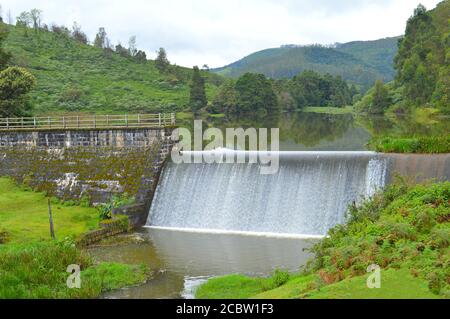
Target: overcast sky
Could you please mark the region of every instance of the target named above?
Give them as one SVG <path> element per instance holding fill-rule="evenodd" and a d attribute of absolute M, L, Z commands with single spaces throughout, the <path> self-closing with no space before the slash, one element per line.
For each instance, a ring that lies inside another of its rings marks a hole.
<path fill-rule="evenodd" d="M 83 0 L 76 1 L 63 0 L 0 0 L 5 18 L 9 9 L 15 18 L 20 12 L 34 8 L 43 10 L 44 22 L 48 24 L 55 23 L 70 26 L 77 20 L 92 42 L 99 26 L 105 27 L 109 37 L 115 45 L 118 41 L 125 45 L 131 35 L 137 35 L 138 48 L 146 50 L 149 58 L 154 58 L 156 50 L 160 47 L 166 48 L 170 61 L 179 65 L 188 66 L 207 64 L 211 67 L 219 67 L 230 63 L 258 50 L 288 44 L 301 44 L 346 42 L 356 40 L 370 40 L 403 34 L 406 21 L 420 1 L 430 10 L 435 7 L 439 0 L 251 0 Z"/>

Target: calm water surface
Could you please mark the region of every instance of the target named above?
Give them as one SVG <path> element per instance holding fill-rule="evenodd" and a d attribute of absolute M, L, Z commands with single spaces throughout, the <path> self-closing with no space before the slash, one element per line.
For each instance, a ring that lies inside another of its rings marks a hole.
<path fill-rule="evenodd" d="M 195 233 L 156 229 L 143 228 L 137 233 L 148 242 L 137 244 L 128 244 L 112 247 L 93 248 L 88 251 L 98 261 L 111 261 L 135 264 L 143 263 L 149 266 L 154 272 L 154 279 L 141 286 L 116 291 L 104 295 L 103 298 L 193 298 L 194 288 L 211 277 L 236 273 L 241 273 L 253 276 L 266 276 L 278 268 L 296 272 L 312 255 L 303 249 L 310 247 L 316 240 L 310 239 L 288 238 L 271 238 L 262 236 L 244 235 Z"/>

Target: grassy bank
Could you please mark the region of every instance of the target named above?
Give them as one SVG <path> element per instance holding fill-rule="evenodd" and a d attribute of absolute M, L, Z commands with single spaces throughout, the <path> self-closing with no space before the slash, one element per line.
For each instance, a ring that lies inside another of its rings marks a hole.
<path fill-rule="evenodd" d="M 302 112 L 311 113 L 332 114 L 345 114 L 352 113 L 353 111 L 353 107 L 351 106 L 348 106 L 344 107 L 305 107 L 302 111 Z"/>
<path fill-rule="evenodd" d="M 439 153 L 450 153 L 450 136 L 438 136 L 434 137 L 428 137 L 406 138 L 382 137 L 374 137 L 369 143 L 369 148 L 377 152 L 392 153 L 420 153 L 424 154 Z"/>
<path fill-rule="evenodd" d="M 40 193 L 29 190 L 16 185 L 13 181 L 7 178 L 0 178 L 0 232 L 7 232 L 10 242 L 19 243 L 27 243 L 33 241 L 50 240 L 48 207 L 47 198 L 44 193 Z M 99 214 L 96 209 L 89 207 L 76 206 L 72 203 L 64 203 L 53 201 L 52 207 L 55 231 L 57 239 L 63 239 L 66 237 L 74 237 L 97 227 L 99 220 Z"/>
<path fill-rule="evenodd" d="M 348 224 L 337 226 L 329 231 L 329 236 L 316 245 L 312 249 L 316 256 L 301 273 L 280 275 L 280 272 L 269 278 L 253 278 L 235 275 L 212 279 L 197 290 L 196 297 L 201 298 L 443 298 L 450 298 L 450 182 L 434 184 L 409 185 L 403 181 L 399 181 L 355 208 L 349 208 Z M 366 287 L 367 267 L 373 264 L 379 265 L 381 269 L 381 289 L 370 289 Z"/>
<path fill-rule="evenodd" d="M 145 265 L 130 265 L 114 263 L 107 263 L 95 264 L 92 259 L 81 250 L 75 247 L 75 238 L 87 231 L 97 228 L 99 221 L 99 212 L 94 208 L 78 206 L 73 203 L 62 203 L 54 200 L 52 207 L 57 242 L 50 239 L 47 199 L 44 194 L 21 188 L 7 178 L 0 178 L 0 298 L 94 298 L 99 296 L 102 292 L 142 283 L 150 277 L 150 271 Z M 69 289 L 66 284 L 67 278 L 71 274 L 65 271 L 69 265 L 79 265 L 81 270 L 81 289 Z"/>
<path fill-rule="evenodd" d="M 142 283 L 148 278 L 149 272 L 145 266 L 139 266 L 110 263 L 106 263 L 95 265 L 89 256 L 76 248 L 71 240 L 66 241 L 20 244 L 12 244 L 0 247 L 0 298 L 86 298 L 94 298 L 99 296 L 102 292 Z M 66 283 L 70 273 L 66 272 L 68 265 L 79 265 L 81 270 L 81 284 L 79 289 L 69 289 Z"/>

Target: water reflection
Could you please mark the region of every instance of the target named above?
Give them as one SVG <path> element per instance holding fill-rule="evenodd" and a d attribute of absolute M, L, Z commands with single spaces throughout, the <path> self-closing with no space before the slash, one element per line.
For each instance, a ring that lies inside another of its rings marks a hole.
<path fill-rule="evenodd" d="M 293 113 L 284 113 L 277 116 L 244 118 L 228 117 L 219 118 L 207 116 L 197 118 L 203 120 L 203 128 L 213 127 L 220 128 L 224 133 L 226 128 L 248 127 L 261 128 L 280 128 L 280 151 L 301 151 L 308 150 L 325 151 L 330 150 L 353 151 L 366 150 L 366 146 L 371 137 L 380 135 L 403 136 L 441 135 L 450 133 L 450 117 L 417 118 L 402 116 L 366 116 L 350 114 L 327 114 L 295 112 Z M 179 125 L 193 131 L 193 119 L 178 120 Z"/>

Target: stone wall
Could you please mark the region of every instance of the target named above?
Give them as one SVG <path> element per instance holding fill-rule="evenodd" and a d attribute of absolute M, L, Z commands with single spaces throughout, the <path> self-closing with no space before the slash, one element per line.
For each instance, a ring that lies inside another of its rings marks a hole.
<path fill-rule="evenodd" d="M 173 129 L 141 129 L 101 129 L 79 130 L 19 131 L 0 131 L 0 176 L 11 176 L 18 182 L 27 184 L 39 191 L 44 191 L 51 195 L 67 200 L 78 200 L 87 196 L 92 204 L 96 204 L 109 201 L 114 194 L 121 194 L 125 193 L 136 198 L 137 202 L 149 206 L 161 169 L 173 143 L 170 137 Z"/>

